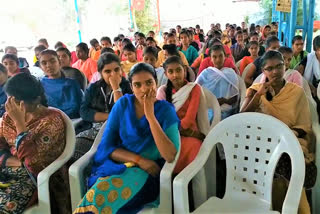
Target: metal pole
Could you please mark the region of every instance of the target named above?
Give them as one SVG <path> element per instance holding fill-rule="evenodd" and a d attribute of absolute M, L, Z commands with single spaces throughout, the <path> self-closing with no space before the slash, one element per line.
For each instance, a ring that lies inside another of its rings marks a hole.
<path fill-rule="evenodd" d="M 130 26 L 132 30 L 134 27 L 133 19 L 132 10 L 131 0 L 129 0 L 129 8 L 130 22 Z"/>
<path fill-rule="evenodd" d="M 77 16 L 78 31 L 79 42 L 81 43 L 82 42 L 81 29 L 80 17 L 78 5 L 77 0 L 74 0 L 76 14 Z"/>
<path fill-rule="evenodd" d="M 315 0 L 309 0 L 309 15 L 308 19 L 307 36 L 307 41 L 306 48 L 308 52 L 311 52 L 312 47 L 313 33 L 313 28 L 315 12 Z M 318 201 L 320 199 L 319 197 Z M 319 196 L 320 198 L 320 195 L 318 195 Z"/>
<path fill-rule="evenodd" d="M 298 4 L 298 0 L 292 0 L 291 10 L 290 19 L 290 26 L 289 31 L 288 46 L 291 47 L 292 47 L 291 41 L 295 34 L 297 21 L 297 14 Z"/>

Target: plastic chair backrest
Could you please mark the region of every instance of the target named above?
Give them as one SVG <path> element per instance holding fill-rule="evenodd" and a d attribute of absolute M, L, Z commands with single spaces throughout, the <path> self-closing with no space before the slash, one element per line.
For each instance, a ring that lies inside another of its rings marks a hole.
<path fill-rule="evenodd" d="M 253 65 L 253 63 L 249 63 L 251 64 L 247 65 L 243 72 L 241 76 L 244 80 L 248 72 Z"/>
<path fill-rule="evenodd" d="M 237 69 L 240 70 L 240 65 L 242 60 L 243 59 L 239 60 L 236 64 Z"/>
<path fill-rule="evenodd" d="M 53 109 L 60 112 L 60 113 L 63 117 L 66 127 L 66 145 L 64 150 L 62 154 L 53 162 L 38 174 L 37 178 L 38 192 L 38 201 L 37 209 L 41 209 L 44 212 L 49 213 L 51 212 L 50 197 L 49 180 L 51 175 L 62 167 L 72 156 L 74 152 L 75 148 L 75 131 L 71 120 L 65 113 L 58 109 L 50 107 L 50 109 Z"/>
<path fill-rule="evenodd" d="M 320 101 L 320 83 L 317 88 L 317 96 Z"/>
<path fill-rule="evenodd" d="M 310 87 L 308 82 L 304 77 L 303 80 L 303 88 L 307 97 L 311 97 L 312 99 L 312 95 Z"/>
<path fill-rule="evenodd" d="M 69 69 L 67 70 L 63 70 L 63 72 L 65 76 L 65 77 L 76 80 L 79 84 L 81 89 L 84 90 L 87 88 L 87 82 L 88 82 L 86 77 L 81 71 L 73 69 Z"/>
<path fill-rule="evenodd" d="M 277 119 L 266 114 L 254 113 L 241 113 L 227 118 L 218 124 L 209 134 L 201 146 L 207 147 L 205 151 L 211 151 L 216 142 L 223 145 L 226 158 L 227 174 L 226 193 L 224 197 L 229 197 L 236 193 L 242 197 L 250 196 L 247 194 L 252 194 L 270 203 L 271 207 L 271 197 L 273 177 L 276 165 L 282 153 L 286 153 L 290 156 L 292 163 L 292 174 L 286 198 L 284 204 L 288 203 L 297 208 L 300 200 L 300 196 L 304 180 L 305 170 L 305 166 L 304 157 L 299 142 L 291 130 L 283 123 Z"/>
<path fill-rule="evenodd" d="M 239 75 L 237 75 L 238 77 L 239 86 L 237 87 L 239 87 L 240 97 L 240 110 L 245 100 L 246 94 L 247 89 L 244 81 Z"/>
<path fill-rule="evenodd" d="M 212 93 L 207 89 L 203 87 L 202 88 L 202 89 L 204 93 L 206 98 L 208 110 L 209 109 L 213 110 L 214 117 L 212 122 L 210 126 L 210 130 L 221 121 L 221 109 L 218 101 L 215 95 Z"/>

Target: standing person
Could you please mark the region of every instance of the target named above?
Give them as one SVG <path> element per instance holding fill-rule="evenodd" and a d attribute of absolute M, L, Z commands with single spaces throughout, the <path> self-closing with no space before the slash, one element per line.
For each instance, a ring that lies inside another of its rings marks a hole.
<path fill-rule="evenodd" d="M 300 63 L 308 54 L 308 52 L 303 50 L 304 48 L 304 44 L 303 37 L 299 35 L 297 35 L 293 37 L 292 41 L 292 45 L 293 55 L 292 59 L 290 63 L 290 69 L 295 69 Z"/>
<path fill-rule="evenodd" d="M 85 76 L 82 72 L 75 68 L 71 67 L 71 54 L 69 50 L 67 48 L 63 47 L 59 47 L 56 51 L 61 65 L 61 69 L 65 77 L 76 80 L 79 84 L 81 88 L 84 92 L 85 88 L 84 87 L 86 84 L 87 80 Z"/>
<path fill-rule="evenodd" d="M 177 49 L 180 51 L 184 54 L 187 59 L 189 65 L 191 65 L 198 56 L 198 52 L 197 51 L 194 47 L 190 45 L 190 40 L 188 31 L 182 30 L 179 37 L 180 39 L 181 45 L 182 46 Z"/>
<path fill-rule="evenodd" d="M 7 96 L 4 90 L 4 86 L 8 79 L 8 72 L 5 66 L 0 63 L 0 117 L 2 117 L 5 112 L 5 104 L 7 100 Z"/>
<path fill-rule="evenodd" d="M 61 70 L 61 65 L 57 53 L 53 50 L 45 50 L 40 53 L 40 64 L 42 69 L 46 76 L 41 79 L 41 83 L 45 91 L 46 96 L 48 100 L 48 105 L 59 109 L 66 113 L 71 119 L 79 118 L 80 116 L 79 114 L 82 97 L 82 92 L 79 85 L 77 81 L 67 78 L 65 78 Z"/>
<path fill-rule="evenodd" d="M 143 63 L 139 63 L 132 68 L 128 78 L 132 88 L 134 95 L 125 95 L 116 102 L 109 116 L 101 142 L 93 159 L 92 172 L 88 180 L 89 189 L 74 212 L 75 214 L 89 212 L 104 213 L 138 213 L 147 204 L 153 202 L 159 204 L 158 200 L 160 188 L 160 171 L 166 161 L 170 163 L 174 161 L 176 155 L 179 148 L 179 120 L 172 105 L 165 101 L 160 101 L 156 99 L 156 76 L 153 66 Z"/>
<path fill-rule="evenodd" d="M 86 43 L 79 43 L 76 47 L 76 52 L 78 60 L 78 61 L 72 65 L 72 67 L 77 69 L 84 73 L 90 83 L 93 74 L 97 71 L 97 62 L 89 58 L 89 49 Z"/>
<path fill-rule="evenodd" d="M 164 64 L 165 74 L 168 80 L 167 84 L 161 86 L 157 92 L 157 100 L 165 100 L 174 104 L 178 116 L 181 121 L 180 136 L 181 134 L 181 146 L 179 158 L 173 172 L 177 174 L 180 172 L 195 159 L 205 137 L 209 129 L 208 125 L 209 123 L 207 113 L 205 106 L 200 106 L 201 99 L 205 100 L 201 96 L 202 91 L 201 86 L 195 83 L 189 82 L 185 79 L 185 71 L 184 66 L 181 60 L 178 56 L 172 56 L 167 59 Z M 199 122 L 206 126 L 201 133 L 199 126 Z"/>
<path fill-rule="evenodd" d="M 0 207 L 1 213 L 7 213 L 22 214 L 28 205 L 34 205 L 37 197 L 37 175 L 59 157 L 64 151 L 66 144 L 66 126 L 62 115 L 57 110 L 49 109 L 43 88 L 38 80 L 34 77 L 25 73 L 21 73 L 9 79 L 5 86 L 5 91 L 8 96 L 8 99 L 5 105 L 6 111 L 0 123 L 0 161 L 1 167 L 0 180 L 5 187 L 0 188 Z M 50 177 L 50 185 L 49 189 L 52 201 L 57 201 L 52 207 L 56 213 L 66 214 L 70 212 L 69 186 L 68 179 L 67 168 L 64 166 Z"/>

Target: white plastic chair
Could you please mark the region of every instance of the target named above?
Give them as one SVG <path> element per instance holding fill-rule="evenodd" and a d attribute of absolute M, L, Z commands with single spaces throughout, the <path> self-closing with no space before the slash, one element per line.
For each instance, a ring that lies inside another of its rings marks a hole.
<path fill-rule="evenodd" d="M 202 89 L 204 93 L 206 98 L 207 104 L 208 109 L 212 109 L 214 114 L 214 117 L 212 122 L 210 126 L 210 130 L 216 126 L 221 120 L 221 109 L 218 101 L 215 95 L 212 93 L 207 89 L 203 87 L 202 88 Z"/>
<path fill-rule="evenodd" d="M 237 69 L 240 70 L 240 65 L 242 60 L 243 59 L 239 60 L 236 64 Z"/>
<path fill-rule="evenodd" d="M 319 123 L 317 110 L 315 106 L 312 104 L 314 101 L 313 99 L 308 97 L 310 112 L 311 112 L 312 128 L 313 132 L 315 136 L 315 163 L 318 169 L 319 169 L 320 165 L 320 127 Z M 315 185 L 312 189 L 312 202 L 313 208 L 312 206 L 313 213 L 320 213 L 320 178 L 318 175 L 317 178 Z"/>
<path fill-rule="evenodd" d="M 89 151 L 72 165 L 70 166 L 69 171 L 69 177 L 71 197 L 72 209 L 75 210 L 78 204 L 87 191 L 85 179 L 88 175 L 84 175 L 84 171 L 88 166 L 91 160 L 95 154 L 98 146 L 100 142 L 107 122 L 105 122 L 101 128 L 98 134 L 95 139 L 93 145 Z M 172 213 L 172 174 L 178 158 L 180 153 L 180 149 L 177 154 L 174 162 L 170 163 L 166 162 L 162 169 L 160 173 L 160 205 L 156 208 L 146 207 L 138 213 Z"/>
<path fill-rule="evenodd" d="M 184 214 L 189 213 L 188 192 L 188 183 L 205 164 L 211 152 L 218 143 L 223 145 L 226 158 L 227 175 L 226 192 L 223 199 L 211 197 L 197 209 L 192 213 L 279 213 L 275 211 L 271 211 L 272 207 L 272 185 L 275 168 L 281 154 L 286 153 L 290 156 L 292 164 L 292 174 L 287 193 L 282 210 L 282 214 L 290 214 L 297 213 L 305 175 L 305 163 L 303 153 L 299 143 L 292 131 L 283 123 L 277 119 L 268 115 L 257 113 L 241 113 L 227 118 L 221 122 L 209 133 L 202 146 L 196 159 L 175 178 L 173 186 L 174 192 L 174 210 L 175 214 Z"/>
<path fill-rule="evenodd" d="M 239 86 L 237 87 L 239 87 L 240 95 L 240 104 L 239 102 L 240 110 L 245 100 L 246 94 L 247 89 L 244 81 L 239 75 L 237 75 L 238 77 Z"/>
<path fill-rule="evenodd" d="M 317 96 L 320 101 L 320 83 L 317 88 Z"/>
<path fill-rule="evenodd" d="M 51 214 L 50 194 L 49 185 L 49 180 L 52 174 L 53 174 L 63 166 L 72 156 L 74 152 L 75 148 L 75 132 L 73 127 L 72 122 L 66 114 L 60 110 L 55 108 L 50 108 L 56 110 L 60 112 L 64 119 L 66 126 L 66 145 L 64 150 L 62 154 L 53 162 L 38 174 L 37 179 L 38 202 L 38 204 L 28 209 L 23 213 L 28 214 Z"/>
<path fill-rule="evenodd" d="M 248 72 L 253 65 L 253 63 L 249 63 L 251 64 L 247 65 L 243 72 L 241 76 L 244 81 L 245 79 L 245 78 Z"/>

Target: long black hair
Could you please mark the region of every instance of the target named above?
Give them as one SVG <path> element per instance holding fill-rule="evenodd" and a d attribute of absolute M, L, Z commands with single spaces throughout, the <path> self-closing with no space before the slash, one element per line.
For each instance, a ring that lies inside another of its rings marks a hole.
<path fill-rule="evenodd" d="M 164 67 L 165 71 L 167 71 L 168 65 L 173 63 L 177 63 L 181 65 L 184 69 L 184 65 L 180 57 L 176 56 L 172 56 L 168 58 L 163 64 L 163 69 Z M 172 102 L 172 92 L 173 86 L 172 82 L 168 79 L 165 91 L 166 97 L 166 101 L 170 102 L 171 104 Z"/>
<path fill-rule="evenodd" d="M 139 64 L 135 64 L 131 69 L 128 76 L 128 81 L 129 79 L 130 84 L 132 84 L 132 77 L 137 74 L 143 72 L 145 72 L 150 73 L 153 77 L 156 83 L 157 83 L 157 77 L 155 69 L 150 65 L 146 63 L 137 63 Z"/>
<path fill-rule="evenodd" d="M 40 102 L 43 106 L 48 107 L 48 105 L 43 86 L 42 85 L 39 80 L 38 80 L 33 76 L 29 74 L 25 73 L 19 73 L 9 79 L 5 85 L 4 89 L 6 93 L 8 96 L 12 96 L 16 99 L 20 101 L 23 101 L 28 104 L 35 104 L 34 102 L 38 100 L 40 97 Z"/>

